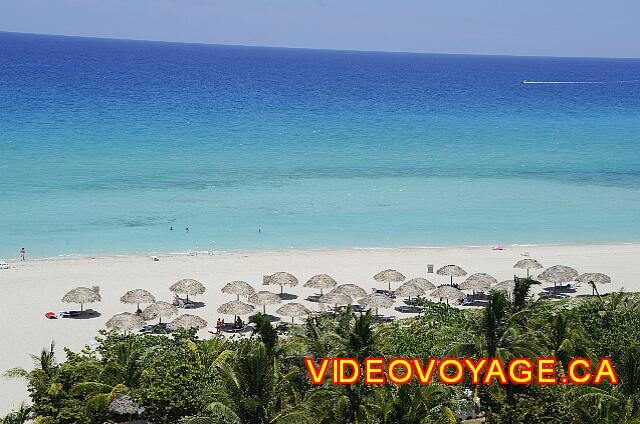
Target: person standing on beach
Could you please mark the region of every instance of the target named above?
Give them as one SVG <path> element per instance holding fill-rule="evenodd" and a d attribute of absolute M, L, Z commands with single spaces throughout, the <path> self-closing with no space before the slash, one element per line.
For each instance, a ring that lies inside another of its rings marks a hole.
<path fill-rule="evenodd" d="M 25 261 L 26 251 L 24 247 L 23 246 L 20 250 L 19 255 L 20 253 L 20 259 L 21 261 Z"/>

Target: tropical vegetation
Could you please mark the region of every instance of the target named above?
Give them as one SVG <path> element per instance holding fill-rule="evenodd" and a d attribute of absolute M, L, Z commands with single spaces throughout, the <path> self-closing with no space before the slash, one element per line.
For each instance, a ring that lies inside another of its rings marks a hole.
<path fill-rule="evenodd" d="M 335 316 L 319 315 L 309 317 L 304 324 L 274 324 L 261 313 L 250 318 L 254 331 L 249 337 L 233 339 L 217 337 L 201 341 L 193 331 L 179 331 L 167 336 L 100 332 L 98 348 L 66 353 L 65 361 L 57 361 L 53 344 L 34 357 L 33 370 L 13 369 L 6 374 L 27 380 L 31 403 L 0 420 L 1 424 L 22 423 L 34 418 L 36 423 L 66 424 L 115 423 L 138 417 L 157 424 L 174 423 L 198 424 L 221 423 L 255 424 L 312 423 L 456 423 L 476 414 L 490 423 L 640 423 L 640 303 L 636 295 L 623 293 L 561 300 L 533 300 L 529 293 L 534 280 L 520 279 L 512 293 L 491 292 L 485 307 L 464 311 L 442 304 L 423 303 L 421 316 L 378 324 L 372 315 L 347 310 Z M 361 360 L 368 357 L 442 358 L 446 356 L 469 357 L 500 357 L 505 364 L 513 357 L 557 357 L 557 373 L 563 374 L 573 357 L 611 358 L 620 379 L 620 384 L 550 386 L 501 384 L 473 386 L 467 379 L 458 385 L 444 385 L 436 380 L 428 385 L 366 385 L 361 382 L 351 385 L 311 384 L 302 358 L 351 357 Z M 132 406 L 129 410 L 113 407 L 125 399 Z"/>

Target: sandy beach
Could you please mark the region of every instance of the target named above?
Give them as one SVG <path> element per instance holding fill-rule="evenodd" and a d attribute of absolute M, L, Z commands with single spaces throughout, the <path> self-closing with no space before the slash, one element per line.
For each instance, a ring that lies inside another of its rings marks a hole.
<path fill-rule="evenodd" d="M 203 317 L 213 326 L 219 314 L 215 311 L 219 305 L 236 297 L 219 292 L 223 285 L 232 280 L 245 280 L 257 288 L 278 292 L 279 286 L 261 286 L 263 275 L 279 271 L 289 271 L 300 279 L 300 285 L 287 290 L 313 310 L 318 310 L 320 305 L 303 300 L 315 291 L 301 286 L 310 276 L 320 273 L 328 273 L 340 283 L 356 283 L 367 290 L 382 286 L 371 278 L 378 270 L 396 268 L 408 278 L 425 277 L 436 284 L 446 283 L 449 278 L 427 273 L 427 264 L 433 264 L 436 268 L 448 264 L 460 264 L 468 273 L 485 272 L 494 276 L 500 281 L 524 274 L 523 270 L 514 270 L 511 266 L 526 252 L 546 267 L 558 264 L 574 267 L 580 272 L 602 272 L 611 276 L 612 284 L 600 287 L 600 293 L 621 290 L 640 291 L 640 244 L 590 244 L 576 245 L 508 246 L 501 252 L 488 247 L 461 247 L 280 251 L 215 253 L 208 255 L 161 255 L 156 262 L 148 256 L 119 256 L 42 259 L 10 262 L 10 270 L 0 270 L 0 283 L 6 294 L 1 332 L 3 342 L 0 348 L 0 371 L 15 367 L 31 367 L 30 354 L 36 354 L 53 340 L 61 359 L 63 346 L 77 351 L 90 341 L 112 315 L 119 312 L 135 310 L 135 306 L 120 304 L 119 297 L 129 289 L 141 288 L 151 291 L 158 300 L 172 301 L 172 294 L 167 288 L 181 278 L 194 278 L 205 284 L 208 292 L 194 299 L 205 303 L 205 307 L 188 311 Z M 78 309 L 78 305 L 61 303 L 62 294 L 75 287 L 100 285 L 102 302 L 84 306 L 98 311 L 101 315 L 91 319 L 68 319 L 46 320 L 44 312 Z M 0 414 L 7 412 L 28 397 L 23 381 L 3 378 L 0 382 Z M 590 287 L 582 286 L 577 293 L 591 293 Z M 274 313 L 277 306 L 267 307 L 267 313 Z M 399 315 L 392 308 L 381 312 Z M 208 335 L 204 329 L 201 336 Z"/>

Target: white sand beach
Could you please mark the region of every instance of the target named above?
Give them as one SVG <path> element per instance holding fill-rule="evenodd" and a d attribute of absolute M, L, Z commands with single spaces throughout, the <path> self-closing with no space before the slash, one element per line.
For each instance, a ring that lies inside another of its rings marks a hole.
<path fill-rule="evenodd" d="M 160 300 L 171 301 L 173 295 L 167 288 L 181 278 L 194 278 L 205 284 L 208 292 L 194 299 L 205 303 L 205 307 L 187 311 L 205 318 L 213 327 L 219 315 L 215 310 L 223 303 L 236 298 L 232 295 L 221 294 L 220 289 L 230 280 L 245 280 L 261 290 L 280 291 L 278 286 L 261 286 L 263 275 L 281 271 L 293 273 L 300 281 L 300 285 L 284 290 L 295 295 L 312 310 L 318 310 L 320 305 L 303 300 L 315 290 L 301 287 L 309 277 L 321 273 L 331 274 L 339 283 L 355 283 L 368 290 L 374 287 L 385 288 L 371 278 L 376 272 L 388 268 L 397 269 L 408 278 L 425 277 L 437 285 L 448 282 L 448 277 L 427 273 L 427 264 L 433 264 L 436 268 L 448 264 L 460 264 L 468 273 L 487 272 L 501 281 L 512 278 L 514 274 L 525 276 L 524 271 L 512 269 L 513 264 L 527 252 L 546 267 L 559 264 L 571 266 L 581 272 L 602 272 L 611 276 L 613 283 L 599 288 L 601 293 L 621 290 L 640 291 L 640 244 L 590 244 L 574 245 L 507 246 L 504 251 L 496 251 L 489 247 L 412 248 L 245 252 L 219 253 L 208 255 L 164 255 L 156 262 L 148 256 L 118 256 L 10 261 L 10 269 L 0 271 L 0 284 L 5 296 L 0 334 L 3 342 L 0 346 L 0 371 L 15 367 L 32 367 L 31 354 L 36 354 L 54 340 L 60 356 L 64 346 L 76 351 L 88 343 L 111 316 L 119 312 L 134 311 L 135 305 L 120 304 L 119 297 L 129 289 L 140 288 L 149 290 Z M 101 316 L 90 319 L 67 319 L 49 320 L 44 317 L 45 312 L 78 309 L 78 305 L 61 303 L 61 297 L 74 286 L 100 286 L 102 302 L 84 306 L 100 312 Z M 0 414 L 5 413 L 28 397 L 23 381 L 3 378 L 0 382 Z M 583 285 L 577 293 L 591 293 L 590 287 Z M 267 313 L 274 313 L 276 306 L 267 306 Z M 400 315 L 392 309 L 380 312 Z"/>

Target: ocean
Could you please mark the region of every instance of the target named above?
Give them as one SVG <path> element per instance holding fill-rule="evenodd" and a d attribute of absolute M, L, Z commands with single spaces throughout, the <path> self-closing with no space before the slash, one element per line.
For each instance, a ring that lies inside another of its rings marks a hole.
<path fill-rule="evenodd" d="M 0 259 L 15 258 L 23 246 L 30 257 L 132 253 L 312 248 L 523 244 L 535 243 L 640 242 L 640 60 L 413 54 L 268 48 L 149 42 L 0 33 Z"/>

